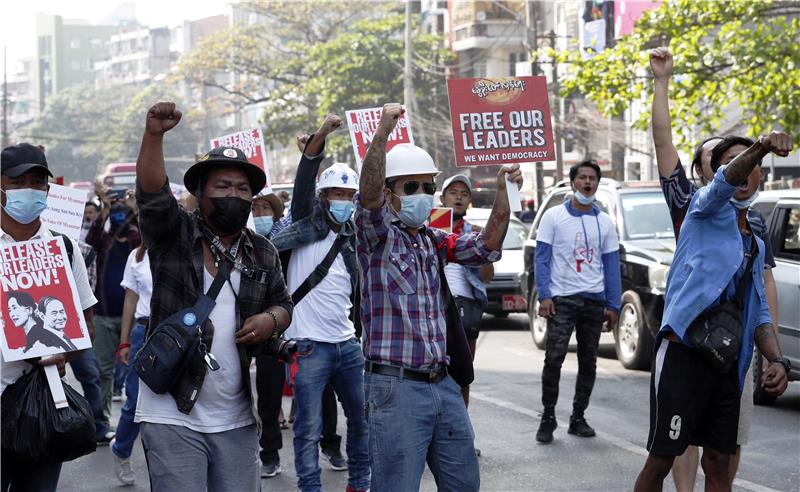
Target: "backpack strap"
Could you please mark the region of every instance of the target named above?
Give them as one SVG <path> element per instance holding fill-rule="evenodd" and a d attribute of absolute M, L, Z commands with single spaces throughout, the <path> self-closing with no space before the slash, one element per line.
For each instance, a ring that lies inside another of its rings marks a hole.
<path fill-rule="evenodd" d="M 309 276 L 292 294 L 292 301 L 295 306 L 320 282 L 324 279 L 336 257 L 339 253 L 343 244 L 349 239 L 349 236 L 339 234 L 323 260 L 312 272 Z"/>
<path fill-rule="evenodd" d="M 74 264 L 73 263 L 73 259 L 74 253 L 72 240 L 64 234 L 55 231 L 49 230 L 53 236 L 59 236 L 63 237 L 63 239 L 68 258 L 70 265 Z"/>

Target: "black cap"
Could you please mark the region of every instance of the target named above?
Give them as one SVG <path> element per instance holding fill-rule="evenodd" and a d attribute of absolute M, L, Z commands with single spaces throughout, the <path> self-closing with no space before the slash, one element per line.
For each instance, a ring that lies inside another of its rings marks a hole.
<path fill-rule="evenodd" d="M 33 170 L 39 170 L 45 173 L 51 177 L 54 177 L 48 167 L 44 153 L 40 148 L 27 143 L 21 143 L 17 145 L 7 147 L 2 150 L 1 160 L 2 174 L 14 178 L 18 177 L 27 172 Z"/>
<path fill-rule="evenodd" d="M 255 195 L 261 191 L 266 184 L 266 175 L 262 169 L 248 161 L 244 153 L 240 149 L 232 147 L 219 147 L 211 150 L 199 159 L 198 162 L 191 166 L 184 175 L 184 184 L 188 191 L 195 196 L 200 182 L 200 179 L 213 169 L 223 167 L 228 167 L 242 170 L 246 174 L 250 184 L 252 194 Z"/>

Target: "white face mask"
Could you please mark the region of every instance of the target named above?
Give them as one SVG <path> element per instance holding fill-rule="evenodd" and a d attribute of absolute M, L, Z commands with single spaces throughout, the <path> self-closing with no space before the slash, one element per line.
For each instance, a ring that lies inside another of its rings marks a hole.
<path fill-rule="evenodd" d="M 595 200 L 595 194 L 589 195 L 591 196 L 586 196 L 581 193 L 576 191 L 574 196 L 579 203 L 583 205 L 591 205 Z"/>
<path fill-rule="evenodd" d="M 748 198 L 742 200 L 738 200 L 734 198 L 731 198 L 730 201 L 736 208 L 740 210 L 749 208 L 759 195 L 759 191 L 757 191 Z"/>

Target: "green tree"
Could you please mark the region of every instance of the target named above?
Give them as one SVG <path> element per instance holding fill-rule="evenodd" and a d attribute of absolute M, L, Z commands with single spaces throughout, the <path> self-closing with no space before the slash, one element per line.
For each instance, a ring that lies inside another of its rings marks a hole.
<path fill-rule="evenodd" d="M 671 112 L 677 142 L 689 149 L 695 130 L 707 136 L 719 131 L 725 110 L 736 103 L 742 111 L 741 121 L 753 137 L 780 126 L 800 141 L 800 1 L 742 0 L 712 1 L 706 0 L 666 0 L 658 8 L 645 13 L 637 23 L 633 33 L 621 39 L 611 48 L 586 58 L 577 50 L 557 52 L 547 48 L 534 55 L 541 60 L 555 58 L 560 62 L 572 65 L 569 73 L 562 81 L 562 95 L 580 93 L 595 103 L 602 114 L 618 116 L 634 101 L 652 98 L 652 78 L 648 66 L 648 50 L 659 45 L 668 45 L 675 59 L 673 82 L 670 86 Z M 649 110 L 642 112 L 635 126 L 641 129 L 649 128 Z"/>
<path fill-rule="evenodd" d="M 279 2 L 252 1 L 239 4 L 243 9 L 257 15 L 259 22 L 245 26 L 235 26 L 221 33 L 204 39 L 196 49 L 181 60 L 178 76 L 197 84 L 215 88 L 234 105 L 263 104 L 262 123 L 268 140 L 289 144 L 297 133 L 313 131 L 329 111 L 343 116 L 345 110 L 382 106 L 385 102 L 403 100 L 404 17 L 396 4 L 376 2 Z M 413 76 L 419 109 L 411 122 L 416 133 L 425 132 L 429 142 L 443 152 L 452 145 L 441 145 L 444 135 L 449 141 L 449 121 L 444 72 L 434 69 L 450 62 L 452 55 L 441 48 L 441 39 L 432 35 L 416 33 L 413 40 L 415 59 L 420 60 Z M 352 159 L 352 152 L 346 131 L 329 139 L 328 151 L 336 152 L 339 160 Z"/>
<path fill-rule="evenodd" d="M 54 174 L 64 176 L 66 182 L 79 181 L 94 181 L 106 164 L 116 162 L 133 162 L 137 159 L 147 109 L 158 100 L 174 100 L 181 108 L 185 107 L 172 87 L 162 84 L 152 84 L 142 88 L 127 86 L 100 86 L 86 85 L 71 87 L 53 96 L 42 113 L 33 122 L 19 130 L 17 134 L 18 140 L 44 146 L 49 163 L 53 166 Z M 207 140 L 200 138 L 205 118 L 200 111 L 190 111 L 166 141 L 165 157 L 174 179 L 180 177 L 185 169 L 193 162 L 196 153 L 207 148 Z"/>
<path fill-rule="evenodd" d="M 45 147 L 48 163 L 52 165 L 54 174 L 64 176 L 66 182 L 83 180 L 92 181 L 101 170 L 103 165 L 113 161 L 113 156 L 108 155 L 109 146 L 116 144 L 109 138 L 115 126 L 119 124 L 121 113 L 127 100 L 135 94 L 134 90 L 126 87 L 104 87 L 96 88 L 91 85 L 81 85 L 68 88 L 52 97 L 42 113 L 30 124 L 18 130 L 16 139 Z"/>

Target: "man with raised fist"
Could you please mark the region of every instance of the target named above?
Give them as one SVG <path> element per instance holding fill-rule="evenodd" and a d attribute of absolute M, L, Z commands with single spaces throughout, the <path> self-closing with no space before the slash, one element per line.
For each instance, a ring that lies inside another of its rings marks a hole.
<path fill-rule="evenodd" d="M 265 172 L 247 161 L 242 151 L 228 147 L 215 148 L 204 155 L 184 175 L 184 186 L 197 198 L 198 208 L 192 215 L 180 208 L 171 192 L 166 174 L 163 150 L 164 135 L 179 123 L 181 116 L 174 103 L 160 102 L 149 109 L 138 160 L 136 197 L 139 205 L 141 234 L 149 252 L 153 277 L 151 312 L 148 335 L 168 316 L 194 305 L 200 295 L 207 292 L 224 265 L 230 272 L 216 298 L 216 303 L 207 320 L 198 327 L 199 349 L 190 356 L 189 365 L 166 394 L 157 394 L 145 384 L 141 385 L 136 420 L 142 423 L 141 432 L 153 490 L 258 490 L 260 485 L 258 432 L 254 415 L 249 370 L 251 357 L 264 353 L 267 342 L 289 326 L 292 304 L 283 279 L 277 252 L 268 240 L 245 227 L 253 196 L 265 186 Z"/>
<path fill-rule="evenodd" d="M 436 189 L 434 178 L 440 173 L 428 152 L 412 144 L 398 144 L 387 154 L 387 140 L 404 110 L 398 103 L 384 105 L 378 128 L 364 159 L 356 204 L 357 252 L 362 271 L 362 312 L 366 407 L 372 472 L 371 490 L 382 491 L 418 490 L 426 460 L 440 490 L 478 491 L 480 479 L 472 426 L 459 388 L 473 380 L 471 353 L 443 269 L 451 261 L 469 267 L 479 267 L 499 259 L 510 216 L 506 178 L 516 187 L 522 184 L 522 176 L 518 165 L 501 168 L 497 178 L 498 190 L 490 217 L 484 231 L 458 235 L 427 227 Z"/>

